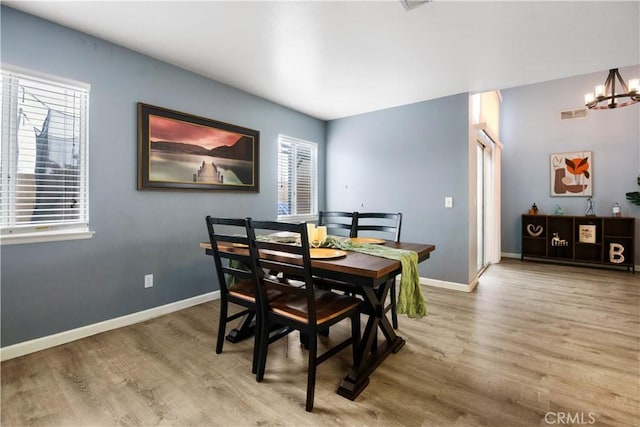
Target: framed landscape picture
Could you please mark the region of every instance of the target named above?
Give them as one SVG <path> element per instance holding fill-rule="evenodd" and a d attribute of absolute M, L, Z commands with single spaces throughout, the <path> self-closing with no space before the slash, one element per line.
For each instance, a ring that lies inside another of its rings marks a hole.
<path fill-rule="evenodd" d="M 145 104 L 138 102 L 138 172 L 137 189 L 142 190 L 219 190 L 259 192 L 259 131 Z"/>
<path fill-rule="evenodd" d="M 585 152 L 555 153 L 550 155 L 550 178 L 551 186 L 550 190 L 551 196 L 593 196 L 592 152 L 587 151 Z"/>

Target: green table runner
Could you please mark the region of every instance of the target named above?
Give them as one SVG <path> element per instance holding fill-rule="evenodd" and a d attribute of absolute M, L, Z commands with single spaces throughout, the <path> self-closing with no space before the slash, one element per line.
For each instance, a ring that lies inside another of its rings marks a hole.
<path fill-rule="evenodd" d="M 340 239 L 333 236 L 328 236 L 322 246 L 337 249 L 358 252 L 370 255 L 377 256 L 401 261 L 402 270 L 400 288 L 397 303 L 397 313 L 406 315 L 413 318 L 419 318 L 427 315 L 426 303 L 419 284 L 418 259 L 417 252 L 389 247 L 382 245 L 358 243 L 352 242 L 347 239 Z"/>

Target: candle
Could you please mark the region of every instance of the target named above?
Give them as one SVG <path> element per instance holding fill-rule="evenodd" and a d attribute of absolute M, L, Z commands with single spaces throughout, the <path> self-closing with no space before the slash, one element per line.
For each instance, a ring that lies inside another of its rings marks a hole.
<path fill-rule="evenodd" d="M 311 223 L 307 223 L 306 226 L 307 224 L 308 239 L 310 243 L 315 239 L 316 232 L 316 228 L 315 224 Z"/>
<path fill-rule="evenodd" d="M 640 89 L 640 79 L 636 79 L 630 79 L 629 82 L 629 87 L 628 85 L 629 92 L 638 92 Z"/>
<path fill-rule="evenodd" d="M 318 226 L 316 229 L 315 240 L 319 241 L 321 245 L 326 239 L 327 237 L 327 227 L 325 226 Z"/>
<path fill-rule="evenodd" d="M 589 104 L 593 102 L 595 98 L 593 93 L 588 93 L 586 94 L 585 95 L 585 104 Z"/>
<path fill-rule="evenodd" d="M 605 88 L 604 85 L 597 85 L 595 88 L 595 97 L 599 97 L 604 96 L 605 92 Z"/>

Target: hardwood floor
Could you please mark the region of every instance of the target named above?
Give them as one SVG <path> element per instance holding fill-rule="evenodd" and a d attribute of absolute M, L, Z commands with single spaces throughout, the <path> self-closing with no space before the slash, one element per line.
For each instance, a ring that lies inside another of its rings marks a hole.
<path fill-rule="evenodd" d="M 305 411 L 306 359 L 296 334 L 271 346 L 264 383 L 257 384 L 251 372 L 251 342 L 227 343 L 221 356 L 214 353 L 219 300 L 148 321 L 1 363 L 2 426 L 107 426 L 116 425 L 243 426 L 247 425 L 344 426 L 494 426 L 591 425 L 639 426 L 640 414 L 640 277 L 627 272 L 507 260 L 486 270 L 475 292 L 469 294 L 438 288 L 424 288 L 430 314 L 417 321 L 400 316 L 399 334 L 408 342 L 398 353 L 390 356 L 372 376 L 369 386 L 354 403 L 336 394 L 337 385 L 348 370 L 349 350 L 319 366 L 314 412 Z M 348 329 L 346 324 L 332 330 L 329 340 L 339 340 Z"/>

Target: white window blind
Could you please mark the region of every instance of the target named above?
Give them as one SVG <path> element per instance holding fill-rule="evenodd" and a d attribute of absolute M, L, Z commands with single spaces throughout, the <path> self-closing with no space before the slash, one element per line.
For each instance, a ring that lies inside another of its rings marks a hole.
<path fill-rule="evenodd" d="M 286 136 L 280 134 L 278 142 L 278 219 L 305 219 L 317 215 L 317 143 L 310 142 Z"/>
<path fill-rule="evenodd" d="M 20 236 L 49 235 L 88 231 L 88 106 L 89 86 L 79 83 L 70 83 L 61 79 L 43 77 L 3 66 L 1 73 L 2 81 L 0 173 L 2 182 L 0 201 L 0 228 L 3 244 Z M 60 240 L 55 238 L 43 240 Z"/>

